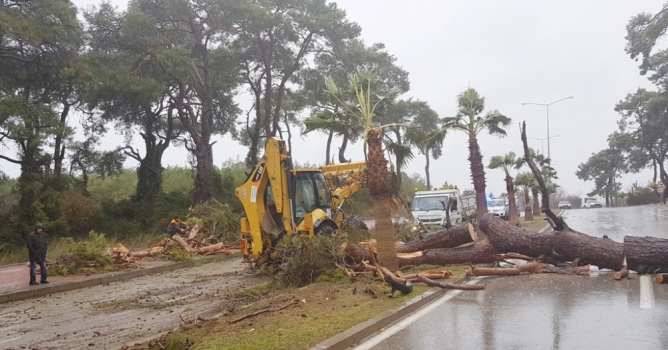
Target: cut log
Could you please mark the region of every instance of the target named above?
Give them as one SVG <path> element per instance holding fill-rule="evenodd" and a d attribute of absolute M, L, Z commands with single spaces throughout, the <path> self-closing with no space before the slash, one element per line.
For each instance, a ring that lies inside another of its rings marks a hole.
<path fill-rule="evenodd" d="M 148 250 L 144 250 L 140 251 L 137 251 L 131 252 L 127 255 L 133 259 L 139 260 L 147 257 L 150 255 L 150 251 Z"/>
<path fill-rule="evenodd" d="M 224 243 L 218 243 L 213 245 L 202 247 L 198 249 L 198 253 L 203 254 L 205 254 L 222 250 L 226 250 Z M 230 251 L 228 255 L 232 253 Z"/>
<path fill-rule="evenodd" d="M 199 224 L 195 224 L 190 230 L 188 237 L 189 241 L 190 240 L 194 239 L 197 235 L 201 227 Z"/>
<path fill-rule="evenodd" d="M 516 268 L 523 272 L 536 273 L 547 268 L 549 264 L 546 264 L 538 262 L 532 262 L 528 263 L 516 266 Z"/>
<path fill-rule="evenodd" d="M 372 260 L 372 253 L 369 249 L 363 248 L 356 244 L 347 244 L 344 248 L 344 252 L 347 258 L 353 262 L 357 264 L 365 260 L 370 261 Z"/>
<path fill-rule="evenodd" d="M 644 237 L 624 236 L 624 253 L 626 256 L 628 268 L 642 274 L 653 273 L 668 272 L 668 239 L 664 239 L 651 237 Z"/>
<path fill-rule="evenodd" d="M 558 266 L 546 265 L 548 266 L 538 272 L 543 273 L 563 274 L 568 275 L 585 275 L 589 273 L 590 267 L 589 265 L 573 267 L 571 266 L 560 267 Z"/>
<path fill-rule="evenodd" d="M 506 252 L 511 251 L 535 257 L 542 255 L 549 256 L 560 261 L 572 261 L 580 257 L 581 263 L 595 265 L 601 268 L 607 268 L 617 270 L 621 269 L 624 257 L 624 245 L 609 239 L 592 237 L 582 233 L 571 230 L 555 231 L 540 234 L 527 231 L 511 225 L 489 214 L 484 214 L 480 222 L 480 229 L 487 234 L 491 243 L 497 250 Z"/>
<path fill-rule="evenodd" d="M 403 276 L 399 276 L 407 280 L 411 280 L 415 279 L 420 275 L 424 276 L 430 279 L 446 279 L 451 277 L 452 276 L 452 272 L 448 271 L 427 271 L 416 274 L 411 274 Z"/>
<path fill-rule="evenodd" d="M 621 270 L 614 273 L 614 279 L 616 280 L 620 280 L 623 278 L 628 276 L 629 272 L 627 265 L 624 265 Z"/>
<path fill-rule="evenodd" d="M 517 268 L 472 268 L 467 269 L 466 274 L 468 276 L 488 276 L 501 275 L 505 276 L 520 275 L 522 271 Z"/>
<path fill-rule="evenodd" d="M 461 264 L 468 263 L 476 264 L 481 263 L 489 263 L 499 260 L 498 256 L 499 252 L 492 246 L 488 240 L 482 240 L 465 247 L 453 248 L 443 248 L 427 250 L 423 251 L 421 255 L 410 257 L 399 257 L 399 266 L 428 264 L 433 265 Z"/>
<path fill-rule="evenodd" d="M 439 248 L 453 248 L 464 244 L 473 242 L 477 240 L 477 235 L 473 227 L 470 223 L 462 223 L 451 228 L 433 232 L 426 235 L 424 238 L 411 241 L 396 247 L 396 251 L 399 253 L 408 253 L 430 249 Z"/>
<path fill-rule="evenodd" d="M 654 278 L 655 283 L 662 284 L 667 284 L 668 282 L 668 274 L 656 274 Z"/>
<path fill-rule="evenodd" d="M 195 252 L 196 250 L 189 245 L 183 238 L 177 235 L 174 235 L 171 239 L 178 243 L 178 245 L 185 249 L 189 252 Z"/>
<path fill-rule="evenodd" d="M 457 284 L 453 284 L 439 283 L 430 279 L 424 276 L 420 275 L 418 277 L 420 281 L 430 286 L 437 287 L 445 289 L 471 290 L 482 290 L 486 289 L 486 285 L 477 285 Z"/>

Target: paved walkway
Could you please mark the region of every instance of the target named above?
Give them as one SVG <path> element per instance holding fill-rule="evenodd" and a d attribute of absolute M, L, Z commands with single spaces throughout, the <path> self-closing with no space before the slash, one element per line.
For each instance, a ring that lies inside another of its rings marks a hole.
<path fill-rule="evenodd" d="M 24 264 L 16 264 L 12 265 L 0 266 L 0 294 L 8 293 L 31 289 L 42 287 L 40 286 L 29 286 L 29 267 Z M 53 276 L 48 279 L 51 285 L 56 284 L 60 284 L 73 281 L 82 281 L 91 278 L 98 278 L 105 275 L 70 275 L 68 276 Z M 146 260 L 141 262 L 139 266 L 143 268 L 165 265 L 172 263 L 171 261 Z M 121 271 L 116 271 L 112 273 L 117 273 Z M 39 273 L 37 277 L 39 278 Z"/>

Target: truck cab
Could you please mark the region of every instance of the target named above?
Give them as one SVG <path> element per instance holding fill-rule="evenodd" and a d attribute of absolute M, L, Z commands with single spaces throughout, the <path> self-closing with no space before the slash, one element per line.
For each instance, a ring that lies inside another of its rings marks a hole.
<path fill-rule="evenodd" d="M 459 189 L 453 189 L 426 191 L 416 191 L 415 196 L 411 204 L 411 209 L 413 216 L 416 220 L 413 229 L 417 231 L 419 226 L 418 220 L 422 222 L 425 226 L 446 226 L 446 218 L 445 208 L 450 207 L 449 215 L 451 224 L 454 225 L 461 223 L 467 219 L 468 212 L 467 211 L 468 200 L 464 204 Z M 475 212 L 475 207 L 472 211 Z"/>

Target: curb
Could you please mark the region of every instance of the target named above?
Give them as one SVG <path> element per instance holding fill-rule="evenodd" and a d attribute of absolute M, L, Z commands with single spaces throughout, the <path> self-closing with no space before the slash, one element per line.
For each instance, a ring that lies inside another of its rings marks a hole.
<path fill-rule="evenodd" d="M 152 267 L 144 269 L 118 273 L 111 273 L 79 281 L 66 282 L 57 284 L 51 284 L 47 286 L 33 288 L 12 292 L 0 294 L 0 304 L 24 300 L 32 298 L 42 297 L 53 294 L 65 292 L 101 285 L 108 284 L 114 282 L 125 281 L 139 277 L 182 269 L 184 268 L 193 267 L 198 265 L 223 261 L 231 258 L 227 256 L 210 256 L 187 262 L 182 262 Z"/>
<path fill-rule="evenodd" d="M 551 225 L 548 223 L 547 225 L 537 232 L 539 233 L 543 233 L 549 229 L 550 227 L 551 229 Z M 563 208 L 559 214 L 557 214 L 557 217 L 560 217 L 565 211 Z"/>
<path fill-rule="evenodd" d="M 431 289 L 420 295 L 369 320 L 365 321 L 314 346 L 309 350 L 345 350 L 355 345 L 368 337 L 378 333 L 380 329 L 388 326 L 443 296 L 451 290 L 444 289 Z M 467 278 L 465 275 L 450 283 L 458 284 Z"/>

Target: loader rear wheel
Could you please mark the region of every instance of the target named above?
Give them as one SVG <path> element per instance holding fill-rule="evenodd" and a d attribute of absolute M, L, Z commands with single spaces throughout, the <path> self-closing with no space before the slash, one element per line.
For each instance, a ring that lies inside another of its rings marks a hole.
<path fill-rule="evenodd" d="M 348 229 L 359 229 L 363 230 L 368 231 L 368 227 L 364 221 L 362 220 L 357 216 L 350 216 L 346 218 L 345 218 L 341 225 L 341 228 L 345 230 Z"/>

